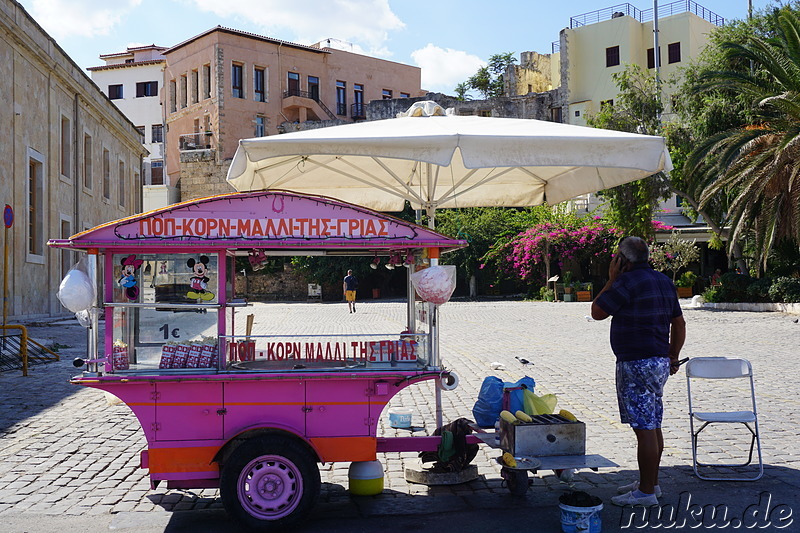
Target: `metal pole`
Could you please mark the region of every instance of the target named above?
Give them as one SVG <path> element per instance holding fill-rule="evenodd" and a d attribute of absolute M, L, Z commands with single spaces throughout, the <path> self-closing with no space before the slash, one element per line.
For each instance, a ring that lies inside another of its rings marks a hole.
<path fill-rule="evenodd" d="M 441 367 L 439 348 L 437 305 L 428 302 L 429 320 L 430 364 L 437 367 Z M 435 412 L 436 428 L 442 427 L 443 423 L 443 416 L 441 390 L 437 383 L 434 387 L 435 401 Z M 430 201 L 426 208 L 428 216 L 428 227 L 433 230 L 435 229 L 435 208 Z M 429 197 L 430 198 L 432 182 L 431 181 L 431 167 L 428 163 L 427 168 L 428 173 Z M 439 261 L 438 257 L 428 259 L 431 267 L 437 266 Z"/>
<path fill-rule="evenodd" d="M 3 277 L 3 327 L 7 326 L 7 312 L 8 290 L 8 252 L 9 254 L 8 245 L 8 226 L 5 227 L 4 246 L 4 254 Z M 5 344 L 5 337 L 4 342 Z"/>
<path fill-rule="evenodd" d="M 97 271 L 98 261 L 98 254 L 97 250 L 89 250 L 88 255 L 87 267 L 89 279 L 94 283 L 96 290 L 96 298 L 94 304 L 89 308 L 90 322 L 90 326 L 87 330 L 87 354 L 89 359 L 96 359 L 97 357 L 99 320 L 98 315 L 99 310 L 97 303 L 101 293 L 102 293 L 101 286 L 98 282 L 98 275 Z M 99 372 L 99 363 L 95 363 L 95 372 Z M 108 327 L 113 327 L 110 323 Z"/>
<path fill-rule="evenodd" d="M 653 0 L 653 23 L 654 45 L 654 57 L 656 89 L 657 98 L 661 101 L 661 84 L 660 73 L 661 63 L 660 58 L 659 39 L 658 16 L 658 0 Z M 659 112 L 656 120 L 660 123 L 661 117 L 661 113 Z"/>

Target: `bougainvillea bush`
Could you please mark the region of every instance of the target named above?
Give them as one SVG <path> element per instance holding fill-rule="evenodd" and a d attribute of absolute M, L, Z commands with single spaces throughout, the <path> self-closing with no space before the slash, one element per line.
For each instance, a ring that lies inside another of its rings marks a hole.
<path fill-rule="evenodd" d="M 569 259 L 580 261 L 610 253 L 622 235 L 618 229 L 605 224 L 597 218 L 583 218 L 567 222 L 563 221 L 557 223 L 549 222 L 535 225 L 506 242 L 497 244 L 485 257 L 489 261 L 495 261 L 504 273 L 527 282 L 538 282 L 543 280 L 545 262 L 549 260 L 563 261 Z"/>

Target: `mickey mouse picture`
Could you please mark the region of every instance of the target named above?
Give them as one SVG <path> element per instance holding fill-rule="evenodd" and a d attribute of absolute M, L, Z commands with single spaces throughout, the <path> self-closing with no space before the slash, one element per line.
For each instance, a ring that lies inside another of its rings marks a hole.
<path fill-rule="evenodd" d="M 136 272 L 141 266 L 143 264 L 143 260 L 137 259 L 135 254 L 131 254 L 121 260 L 122 270 L 122 275 L 118 282 L 119 285 L 123 288 L 126 298 L 131 301 L 135 301 L 138 297 L 139 289 L 137 285 Z"/>
<path fill-rule="evenodd" d="M 209 260 L 208 256 L 202 255 L 197 262 L 194 258 L 188 259 L 187 264 L 194 274 L 190 279 L 190 290 L 187 294 L 188 298 L 206 301 L 211 300 L 215 297 L 214 293 L 207 291 L 207 286 L 209 279 L 206 274 L 210 271 L 208 266 Z"/>

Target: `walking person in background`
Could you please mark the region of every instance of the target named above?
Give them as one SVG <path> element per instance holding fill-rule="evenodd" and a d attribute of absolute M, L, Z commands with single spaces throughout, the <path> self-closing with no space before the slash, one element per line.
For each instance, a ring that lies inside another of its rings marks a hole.
<path fill-rule="evenodd" d="M 621 241 L 618 250 L 609 267 L 609 280 L 592 303 L 591 314 L 596 321 L 612 316 L 609 342 L 616 357 L 616 384 L 621 420 L 631 426 L 636 435 L 639 480 L 619 488 L 620 495 L 612 498 L 614 505 L 657 505 L 661 492 L 658 481 L 659 467 L 664 445 L 661 427 L 663 412 L 663 387 L 669 376 L 676 373 L 679 368 L 678 358 L 685 339 L 686 327 L 674 285 L 667 276 L 652 269 L 648 263 L 649 250 L 645 241 L 638 237 L 627 237 Z"/>
<path fill-rule="evenodd" d="M 356 292 L 358 285 L 358 279 L 353 274 L 353 270 L 348 270 L 343 282 L 343 289 L 345 298 L 348 303 L 350 313 L 355 313 L 356 311 L 355 303 L 356 297 Z"/>

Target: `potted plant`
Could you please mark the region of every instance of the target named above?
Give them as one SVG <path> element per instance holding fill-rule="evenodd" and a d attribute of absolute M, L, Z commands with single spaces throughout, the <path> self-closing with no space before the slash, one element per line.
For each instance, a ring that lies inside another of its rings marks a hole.
<path fill-rule="evenodd" d="M 574 292 L 575 286 L 572 281 L 572 273 L 568 269 L 564 274 L 564 302 L 575 302 L 575 296 Z"/>
<path fill-rule="evenodd" d="M 694 272 L 688 271 L 682 274 L 675 282 L 677 288 L 678 298 L 691 298 L 693 294 L 693 287 L 697 279 L 697 275 Z"/>
<path fill-rule="evenodd" d="M 579 283 L 576 290 L 577 302 L 590 302 L 592 299 L 592 282 L 587 282 L 585 283 Z"/>
<path fill-rule="evenodd" d="M 572 294 L 573 290 L 572 277 L 573 276 L 571 271 L 567 271 L 563 273 L 563 278 L 564 294 Z"/>

